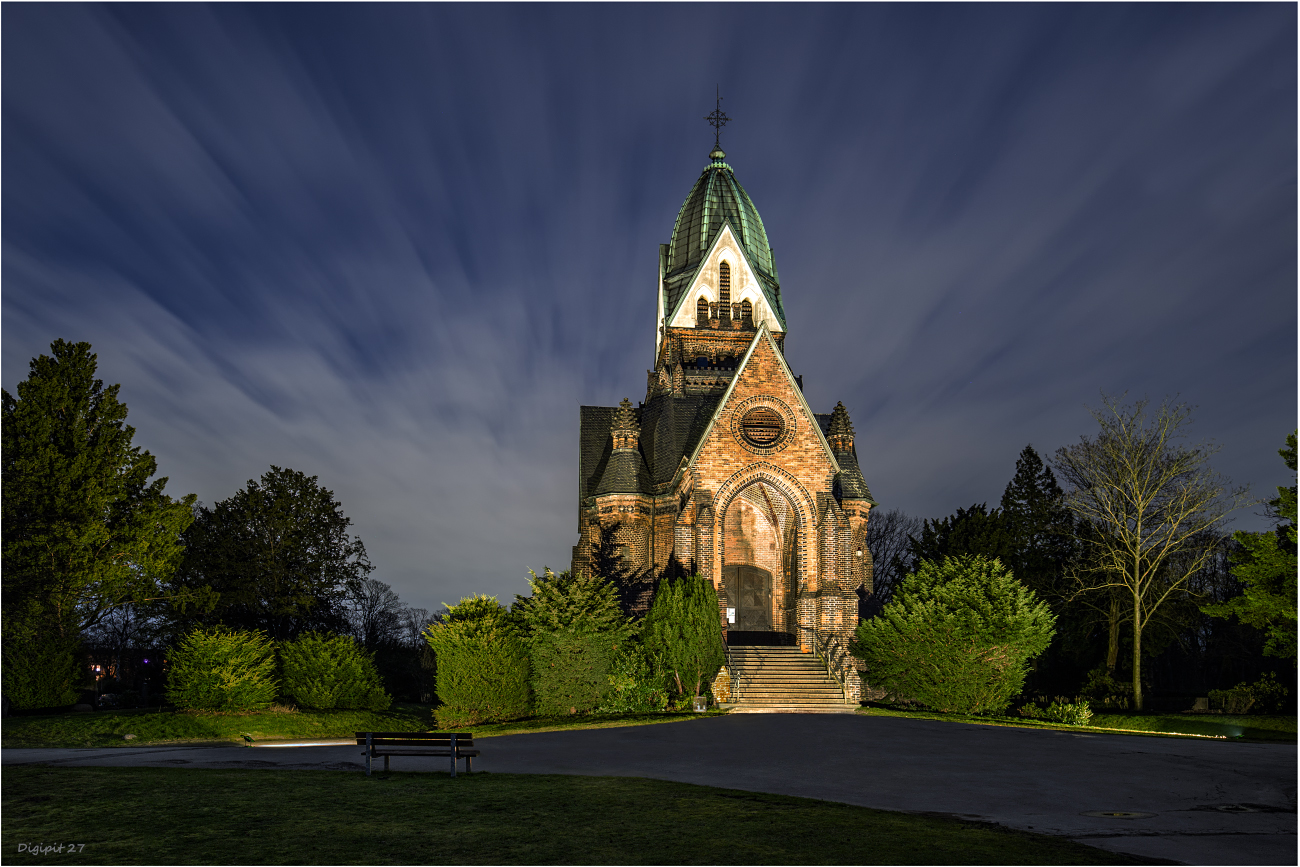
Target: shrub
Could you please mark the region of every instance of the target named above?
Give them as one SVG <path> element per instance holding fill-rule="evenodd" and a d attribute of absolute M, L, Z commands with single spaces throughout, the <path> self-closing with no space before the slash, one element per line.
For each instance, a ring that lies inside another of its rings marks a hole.
<path fill-rule="evenodd" d="M 275 661 L 270 640 L 261 632 L 242 632 L 216 627 L 209 629 L 197 629 L 185 636 L 171 652 L 167 683 L 169 700 L 178 707 L 185 709 L 228 711 L 262 710 L 269 706 L 279 692 L 275 675 Z"/>
<path fill-rule="evenodd" d="M 1030 719 L 1043 719 L 1045 716 L 1043 709 L 1039 708 L 1036 704 L 1030 703 L 1019 708 L 1017 712 L 1022 717 Z"/>
<path fill-rule="evenodd" d="M 1003 710 L 1023 686 L 1028 661 L 1046 649 L 1052 637 L 1055 618 L 1033 592 L 1016 580 L 1000 561 L 979 555 L 947 557 L 940 563 L 922 561 L 915 572 L 904 578 L 892 599 L 875 618 L 862 622 L 857 630 L 853 653 L 865 661 L 871 685 L 943 712 L 978 713 Z"/>
<path fill-rule="evenodd" d="M 43 635 L 38 631 L 12 621 L 5 624 L 3 648 L 3 694 L 16 708 L 25 709 L 67 706 L 75 702 L 79 696 L 83 673 L 79 658 L 79 642 L 61 640 Z"/>
<path fill-rule="evenodd" d="M 439 728 L 454 728 L 486 722 L 522 718 L 530 712 L 528 649 L 517 622 L 492 596 L 470 596 L 450 608 L 443 622 L 431 625 L 425 632 L 426 639 L 436 655 L 438 696 L 442 704 L 433 712 Z"/>
<path fill-rule="evenodd" d="M 1049 720 L 1067 725 L 1082 726 L 1088 725 L 1092 718 L 1093 714 L 1087 701 L 1076 703 L 1066 703 L 1053 701 L 1043 713 L 1043 717 Z"/>
<path fill-rule="evenodd" d="M 279 647 L 283 678 L 283 694 L 302 707 L 313 709 L 350 709 L 387 710 L 393 699 L 384 690 L 372 658 L 352 637 L 307 633 L 296 640 L 282 643 Z"/>
<path fill-rule="evenodd" d="M 615 647 L 630 631 L 626 618 L 622 615 L 615 588 L 606 580 L 593 574 L 556 573 L 547 568 L 541 577 L 530 571 L 531 597 L 518 597 L 514 610 L 523 625 L 530 649 L 531 679 L 535 712 L 542 716 L 590 712 L 596 709 L 609 689 L 608 673 Z"/>
<path fill-rule="evenodd" d="M 665 685 L 667 676 L 661 660 L 653 654 L 637 639 L 629 638 L 616 647 L 607 679 L 609 687 L 598 709 L 603 712 L 618 713 L 662 711 L 668 707 L 668 695 Z"/>
<path fill-rule="evenodd" d="M 610 582 L 594 574 L 564 572 L 557 574 L 547 567 L 541 577 L 530 570 L 528 582 L 533 594 L 529 597 L 517 596 L 513 610 L 519 617 L 530 639 L 574 628 L 592 632 L 611 632 L 625 636 L 630 630 L 619 606 L 617 589 Z"/>
<path fill-rule="evenodd" d="M 1244 682 L 1229 690 L 1210 690 L 1208 696 L 1211 708 L 1231 714 L 1261 713 L 1266 714 L 1281 712 L 1288 694 L 1287 688 L 1278 682 L 1273 672 L 1267 672 L 1254 683 Z"/>
<path fill-rule="evenodd" d="M 540 716 L 553 716 L 574 713 L 589 713 L 598 707 L 609 689 L 609 670 L 615 651 L 617 636 L 608 632 L 603 633 L 567 629 L 541 636 L 531 644 L 532 685 L 535 713 Z"/>
<path fill-rule="evenodd" d="M 667 686 L 680 698 L 700 695 L 702 688 L 713 680 L 725 661 L 717 597 L 712 582 L 696 575 L 661 582 L 642 629 L 642 639 L 649 651 L 662 659 L 667 676 Z"/>

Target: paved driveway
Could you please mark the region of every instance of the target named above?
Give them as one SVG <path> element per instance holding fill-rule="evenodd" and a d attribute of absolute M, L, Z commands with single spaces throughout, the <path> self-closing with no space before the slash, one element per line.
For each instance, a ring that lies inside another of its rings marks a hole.
<path fill-rule="evenodd" d="M 854 715 L 773 714 L 735 715 L 652 726 L 529 734 L 476 739 L 484 753 L 475 770 L 509 773 L 552 773 L 643 777 L 825 799 L 884 809 L 946 814 L 1071 838 L 1108 849 L 1196 864 L 1295 864 L 1297 859 L 1296 790 L 1297 752 L 1294 746 L 1060 732 Z M 3 750 L 3 763 L 50 761 L 60 764 L 215 767 L 279 767 L 349 769 L 362 766 L 356 746 L 316 746 L 280 749 L 219 747 L 92 750 Z M 446 770 L 446 759 L 394 759 L 394 770 Z M 1148 813 L 1140 818 L 1089 817 L 1086 812 Z"/>

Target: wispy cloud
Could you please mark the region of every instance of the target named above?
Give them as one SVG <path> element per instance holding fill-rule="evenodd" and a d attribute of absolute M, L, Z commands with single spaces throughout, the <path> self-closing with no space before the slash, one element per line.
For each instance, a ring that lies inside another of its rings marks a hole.
<path fill-rule="evenodd" d="M 1268 492 L 1285 477 L 1274 451 L 1296 418 L 1295 8 L 1291 7 L 605 6 L 8 6 L 3 7 L 3 381 L 10 390 L 53 337 L 90 340 L 107 380 L 121 382 L 139 442 L 155 452 L 174 492 L 220 500 L 273 463 L 315 474 L 340 497 L 380 570 L 410 603 L 432 607 L 468 592 L 519 593 L 526 568 L 566 567 L 576 532 L 577 405 L 639 398 L 651 359 L 657 253 L 712 141 L 702 120 L 717 81 L 731 116 L 723 147 L 762 213 L 778 259 L 790 324 L 789 355 L 816 409 L 843 400 L 854 416 L 864 472 L 881 502 L 930 517 L 998 496 L 1025 441 L 1046 452 L 1087 432 L 1099 389 L 1160 396 L 1177 392 L 1200 406 L 1198 432 L 1224 441 L 1221 469 Z"/>

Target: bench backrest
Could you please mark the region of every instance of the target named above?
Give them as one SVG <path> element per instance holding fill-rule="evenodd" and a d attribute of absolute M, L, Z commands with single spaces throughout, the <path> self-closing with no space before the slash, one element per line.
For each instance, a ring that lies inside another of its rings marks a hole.
<path fill-rule="evenodd" d="M 473 747 L 473 733 L 419 732 L 355 732 L 358 745 L 366 746 L 368 737 L 372 746 L 390 747 L 395 746 L 426 747 L 449 748 L 454 733 L 457 747 Z"/>

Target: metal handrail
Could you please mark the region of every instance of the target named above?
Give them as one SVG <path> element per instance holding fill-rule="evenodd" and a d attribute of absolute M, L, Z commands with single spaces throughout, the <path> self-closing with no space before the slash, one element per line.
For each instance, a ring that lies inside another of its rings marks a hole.
<path fill-rule="evenodd" d="M 850 691 L 848 687 L 844 664 L 849 655 L 846 648 L 840 647 L 835 647 L 832 643 L 833 636 L 825 636 L 815 629 L 811 629 L 814 639 L 814 651 L 825 667 L 828 673 L 841 687 L 843 699 L 846 703 L 850 703 Z M 832 656 L 838 657 L 833 663 Z"/>

